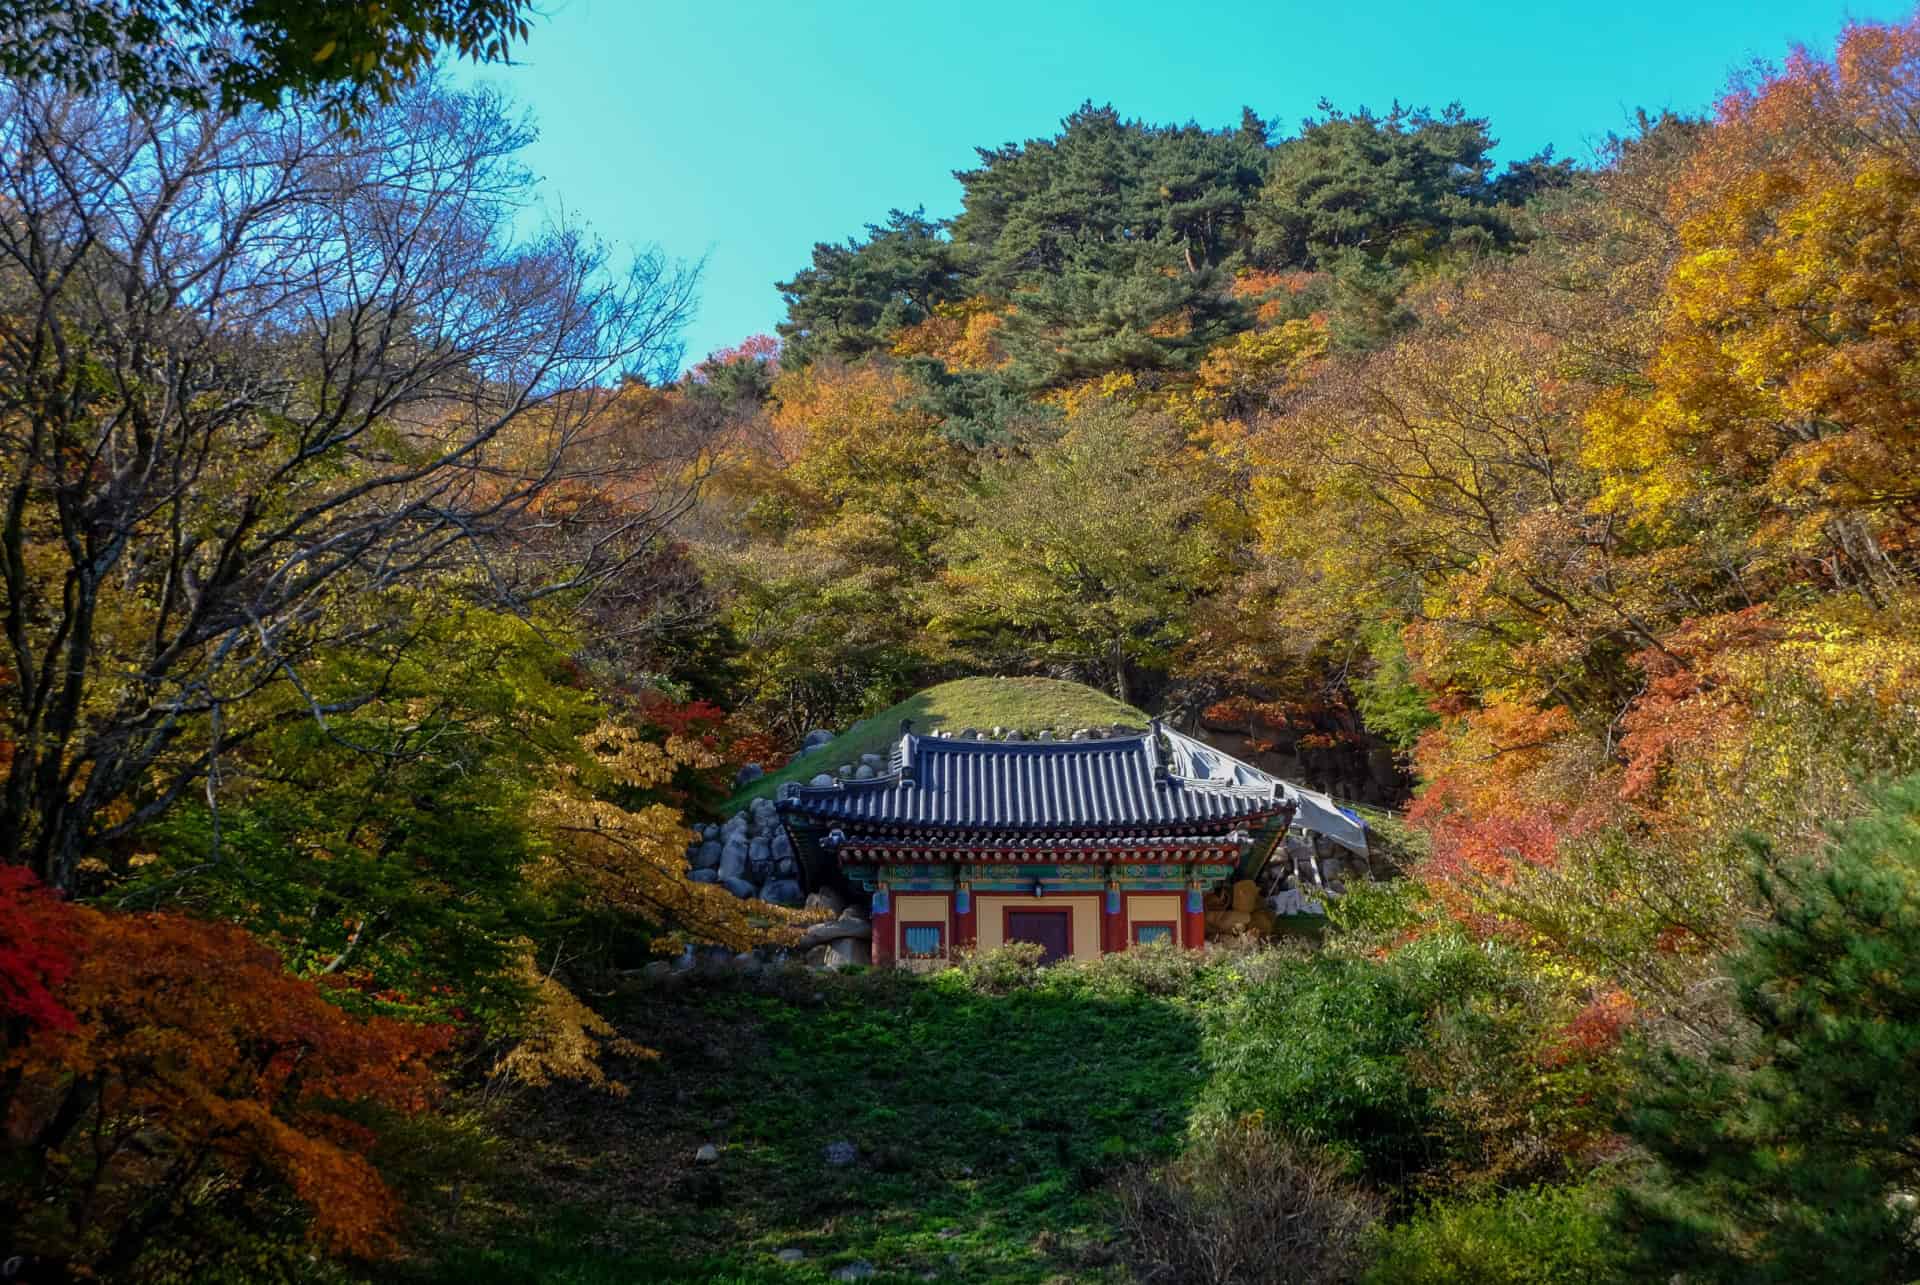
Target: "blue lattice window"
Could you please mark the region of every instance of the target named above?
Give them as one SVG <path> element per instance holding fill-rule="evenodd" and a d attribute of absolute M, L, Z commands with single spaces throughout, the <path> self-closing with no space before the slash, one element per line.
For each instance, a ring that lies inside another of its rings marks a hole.
<path fill-rule="evenodd" d="M 1163 922 L 1153 922 L 1133 924 L 1133 940 L 1135 944 L 1171 943 L 1175 941 L 1175 925 Z"/>
<path fill-rule="evenodd" d="M 944 925 L 936 923 L 908 923 L 902 925 L 902 953 L 909 958 L 937 958 L 943 954 L 944 936 Z"/>

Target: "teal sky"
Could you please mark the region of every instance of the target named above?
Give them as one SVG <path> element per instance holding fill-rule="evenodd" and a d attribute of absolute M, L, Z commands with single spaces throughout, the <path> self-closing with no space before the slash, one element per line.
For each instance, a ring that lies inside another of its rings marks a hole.
<path fill-rule="evenodd" d="M 955 213 L 960 192 L 950 173 L 974 162 L 973 147 L 1052 134 L 1060 118 L 1087 98 L 1154 122 L 1236 123 L 1243 103 L 1290 131 L 1324 97 L 1343 107 L 1461 103 L 1491 121 L 1503 161 L 1551 145 L 1582 161 L 1638 107 L 1697 110 L 1710 104 L 1733 70 L 1757 58 L 1778 59 L 1794 41 L 1827 49 L 1845 20 L 1900 18 L 1909 7 L 1828 0 L 1634 0 L 1630 3 L 1514 5 L 1315 1 L 1250 4 L 979 0 L 961 5 L 590 0 L 547 0 L 516 66 L 478 72 L 531 110 L 542 134 L 528 159 L 544 180 L 545 199 L 619 247 L 656 244 L 678 258 L 708 258 L 699 315 L 687 334 L 688 360 L 772 327 L 783 313 L 774 283 L 806 264 L 813 242 L 854 236 L 893 207 Z"/>

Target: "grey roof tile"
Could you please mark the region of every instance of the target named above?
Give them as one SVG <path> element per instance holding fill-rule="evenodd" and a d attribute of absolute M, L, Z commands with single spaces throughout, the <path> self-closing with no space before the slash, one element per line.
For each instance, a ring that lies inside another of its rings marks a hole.
<path fill-rule="evenodd" d="M 1228 822 L 1273 815 L 1288 805 L 1270 778 L 1249 782 L 1227 775 L 1205 778 L 1180 775 L 1181 755 L 1162 749 L 1155 731 L 1141 735 L 1101 740 L 1015 743 L 920 737 L 906 732 L 895 746 L 890 772 L 867 781 L 842 781 L 826 786 L 786 785 L 777 802 L 779 810 L 825 820 L 930 828 L 1120 830 Z"/>

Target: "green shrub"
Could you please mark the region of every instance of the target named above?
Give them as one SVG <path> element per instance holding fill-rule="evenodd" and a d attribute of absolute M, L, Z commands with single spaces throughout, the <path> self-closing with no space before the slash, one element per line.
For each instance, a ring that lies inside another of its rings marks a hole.
<path fill-rule="evenodd" d="M 1606 1196 L 1589 1187 L 1546 1187 L 1541 1185 L 1474 1200 L 1443 1201 L 1427 1206 L 1406 1222 L 1379 1231 L 1375 1244 L 1376 1258 L 1362 1285 L 1595 1285 L 1628 1279 L 1620 1239 L 1608 1223 Z"/>
<path fill-rule="evenodd" d="M 1053 982 L 1083 994 L 1102 997 L 1150 996 L 1161 997 L 1188 995 L 1210 962 L 1204 955 L 1168 942 L 1133 947 L 1126 951 L 1061 965 Z"/>
<path fill-rule="evenodd" d="M 1435 1161 L 1437 1110 L 1410 1065 L 1434 1011 L 1503 982 L 1505 959 L 1452 934 L 1438 934 L 1413 942 L 1384 960 L 1323 955 L 1298 958 L 1288 970 L 1225 1000 L 1210 1012 L 1208 1050 L 1214 1069 L 1201 1105 L 1217 1119 L 1258 1111 L 1315 1142 L 1335 1148 L 1359 1160 L 1373 1179 L 1394 1184 Z"/>
<path fill-rule="evenodd" d="M 963 951 L 956 957 L 954 969 L 972 990 L 985 995 L 1003 995 L 1033 986 L 1039 979 L 1044 948 L 1034 943 L 1015 942 L 985 951 Z"/>

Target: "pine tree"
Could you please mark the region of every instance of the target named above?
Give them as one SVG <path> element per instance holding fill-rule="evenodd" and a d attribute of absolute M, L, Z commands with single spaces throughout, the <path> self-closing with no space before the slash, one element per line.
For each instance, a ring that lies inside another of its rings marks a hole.
<path fill-rule="evenodd" d="M 1622 1217 L 1649 1268 L 1691 1282 L 1908 1281 L 1920 1275 L 1914 1192 L 1920 1187 L 1920 932 L 1920 775 L 1881 790 L 1875 811 L 1842 829 L 1823 859 L 1760 867 L 1759 888 L 1771 915 L 1730 963 L 1743 1028 L 1700 1057 L 1667 1050 L 1650 1058 L 1628 1120 L 1629 1134 L 1653 1156 L 1651 1173 L 1623 1200 Z"/>

